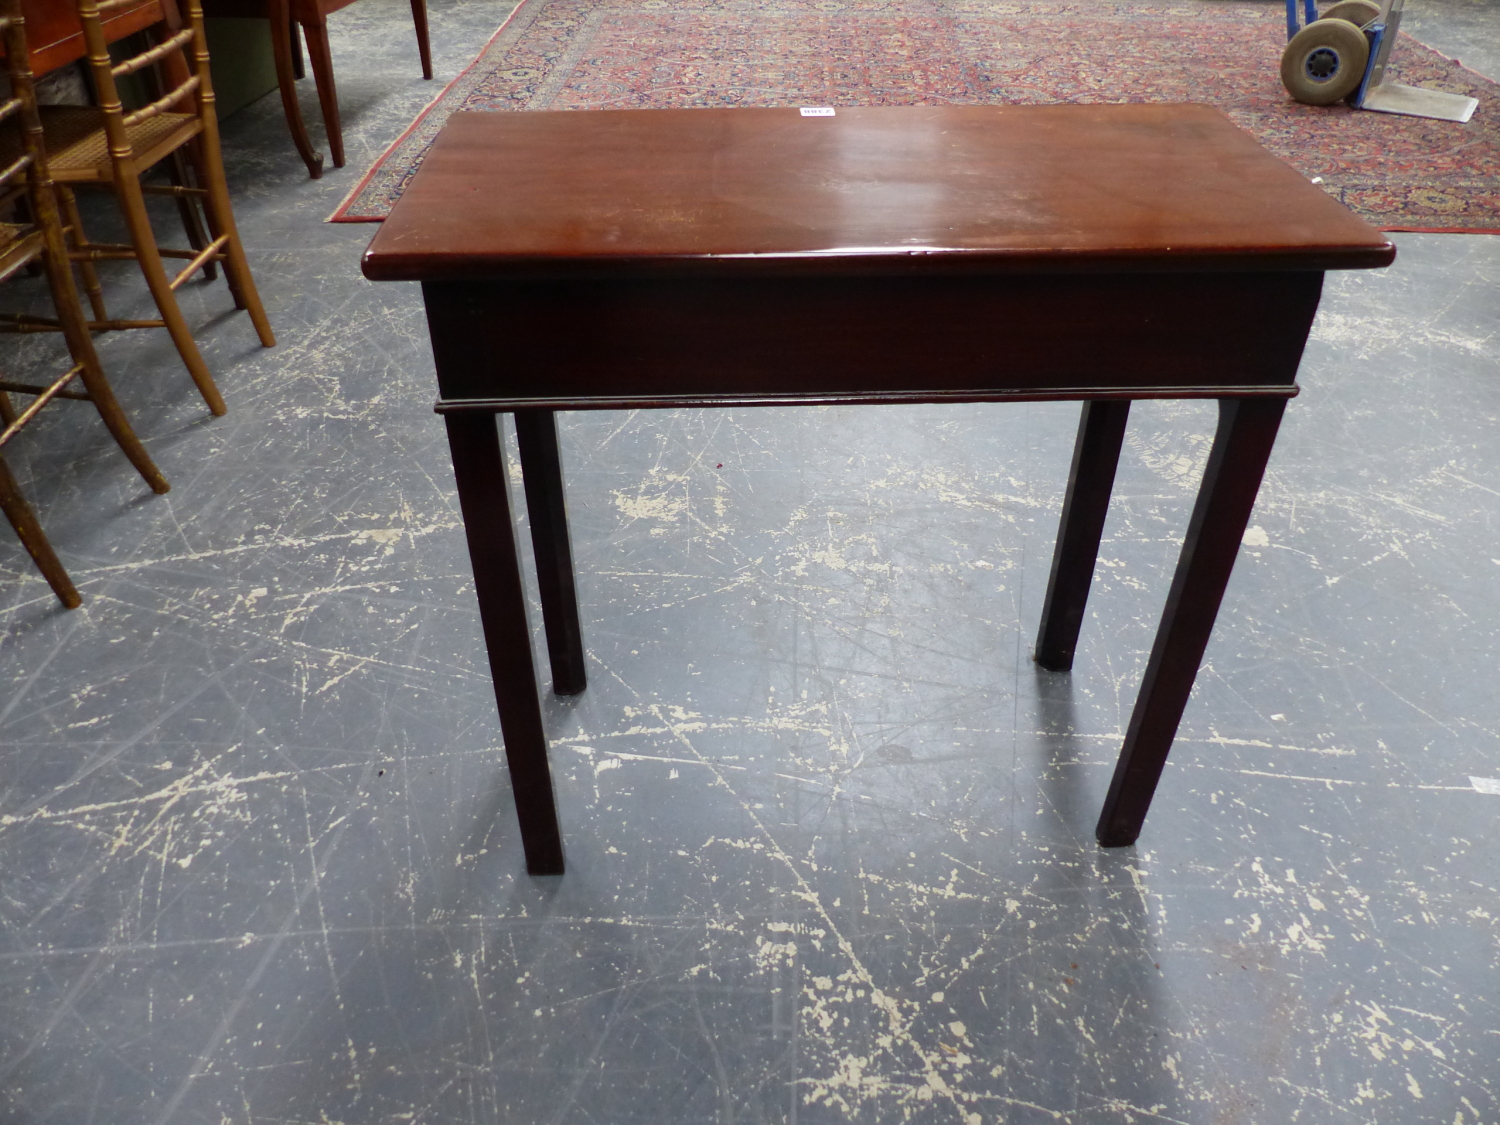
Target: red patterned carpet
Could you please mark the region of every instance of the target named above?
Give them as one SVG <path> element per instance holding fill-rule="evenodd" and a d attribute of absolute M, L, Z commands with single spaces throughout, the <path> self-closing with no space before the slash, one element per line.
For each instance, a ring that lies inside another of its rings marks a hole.
<path fill-rule="evenodd" d="M 1476 96 L 1481 105 L 1468 125 L 1296 104 L 1279 86 L 1278 63 L 1285 38 L 1283 5 L 1273 2 L 1060 3 L 995 0 L 525 0 L 475 61 L 386 152 L 335 213 L 334 221 L 378 221 L 386 215 L 449 113 L 459 110 L 603 109 L 652 107 L 1112 102 L 1203 102 L 1219 106 L 1276 153 L 1383 229 L 1500 233 L 1500 86 L 1403 35 L 1392 55 L 1391 79 Z"/>

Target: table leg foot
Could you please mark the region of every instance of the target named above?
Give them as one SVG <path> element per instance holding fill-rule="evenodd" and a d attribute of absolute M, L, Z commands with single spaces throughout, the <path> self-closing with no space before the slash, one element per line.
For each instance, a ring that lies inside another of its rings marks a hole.
<path fill-rule="evenodd" d="M 307 134 L 294 83 L 301 75 L 301 51 L 295 26 L 291 20 L 287 0 L 270 0 L 268 12 L 278 88 L 290 134 L 311 178 L 320 179 L 323 171 L 323 156 L 313 146 Z"/>
<path fill-rule="evenodd" d="M 482 625 L 495 689 L 504 743 L 528 870 L 533 875 L 563 873 L 563 855 L 535 670 L 520 562 L 516 548 L 505 465 L 494 414 L 446 414 L 445 420 L 474 575 Z"/>
<path fill-rule="evenodd" d="M 424 80 L 432 80 L 433 74 L 428 28 L 426 0 L 411 0 L 411 4 L 423 76 Z"/>
<path fill-rule="evenodd" d="M 1088 401 L 1083 407 L 1035 653 L 1036 662 L 1051 671 L 1071 670 L 1097 556 L 1131 403 L 1129 399 Z"/>
<path fill-rule="evenodd" d="M 337 95 L 326 23 L 326 19 L 321 18 L 303 23 L 302 30 L 311 64 L 333 165 L 342 168 L 346 162 Z"/>
<path fill-rule="evenodd" d="M 516 410 L 515 416 L 526 499 L 537 571 L 554 693 L 565 695 L 580 694 L 586 687 L 585 648 L 582 640 L 554 410 Z"/>
<path fill-rule="evenodd" d="M 1100 845 L 1117 848 L 1134 843 L 1139 835 L 1199 667 L 1268 461 L 1285 404 L 1284 398 L 1220 399 L 1218 428 L 1157 635 L 1096 832 Z"/>

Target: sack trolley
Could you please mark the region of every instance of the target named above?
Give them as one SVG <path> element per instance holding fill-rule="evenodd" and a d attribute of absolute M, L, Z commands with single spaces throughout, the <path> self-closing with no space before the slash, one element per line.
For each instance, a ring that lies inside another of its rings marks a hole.
<path fill-rule="evenodd" d="M 1302 24 L 1299 28 L 1298 0 L 1286 0 L 1288 43 L 1281 57 L 1280 80 L 1295 100 L 1320 107 L 1346 101 L 1354 108 L 1467 123 L 1478 105 L 1477 99 L 1442 91 L 1384 82 L 1385 69 L 1398 32 L 1405 0 L 1339 0 L 1319 17 L 1313 0 L 1302 0 Z"/>

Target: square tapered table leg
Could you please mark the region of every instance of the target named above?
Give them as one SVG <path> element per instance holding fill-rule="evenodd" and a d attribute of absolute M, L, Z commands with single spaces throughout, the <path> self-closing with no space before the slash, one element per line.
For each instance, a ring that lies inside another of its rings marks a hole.
<path fill-rule="evenodd" d="M 1107 847 L 1132 845 L 1139 835 L 1195 679 L 1246 528 L 1285 407 L 1285 399 L 1220 399 L 1218 428 L 1142 684 L 1096 832 L 1099 843 Z"/>
<path fill-rule="evenodd" d="M 1130 409 L 1129 399 L 1091 401 L 1084 403 L 1035 652 L 1035 661 L 1051 671 L 1071 670 Z"/>
<path fill-rule="evenodd" d="M 581 631 L 554 410 L 526 409 L 515 412 L 523 479 L 554 692 L 563 695 L 577 695 L 586 689 L 585 651 Z"/>
<path fill-rule="evenodd" d="M 489 413 L 459 413 L 444 416 L 475 580 L 476 590 L 528 870 L 533 875 L 563 873 L 563 856 L 536 677 L 520 562 L 516 546 L 506 472 L 496 416 Z"/>

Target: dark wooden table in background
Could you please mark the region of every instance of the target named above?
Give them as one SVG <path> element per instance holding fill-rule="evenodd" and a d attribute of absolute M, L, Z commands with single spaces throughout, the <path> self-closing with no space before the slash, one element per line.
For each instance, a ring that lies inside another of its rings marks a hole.
<path fill-rule="evenodd" d="M 300 26 L 307 45 L 334 167 L 342 167 L 346 159 L 327 26 L 327 16 L 351 4 L 355 0 L 201 0 L 205 16 L 228 18 L 256 18 L 268 20 L 278 90 L 291 137 L 312 178 L 321 178 L 324 160 L 309 138 L 294 83 L 302 76 L 301 51 L 296 28 Z M 410 0 L 423 76 L 430 80 L 433 75 L 428 34 L 426 0 Z"/>
<path fill-rule="evenodd" d="M 1080 399 L 1085 402 L 1035 656 L 1045 668 L 1070 668 L 1132 398 L 1216 398 L 1219 426 L 1097 833 L 1105 847 L 1136 840 L 1200 665 L 1318 305 L 1324 270 L 1382 267 L 1395 258 L 1391 243 L 1208 107 L 1179 105 L 857 108 L 817 117 L 792 108 L 455 114 L 364 256 L 368 278 L 422 281 L 441 397 L 529 872 L 561 873 L 563 857 L 496 414 L 515 413 L 554 692 L 581 692 L 585 679 L 554 411 L 648 407 Z"/>
<path fill-rule="evenodd" d="M 29 63 L 34 77 L 40 77 L 60 67 L 86 57 L 87 50 L 73 0 L 23 0 L 22 11 L 30 54 Z M 101 18 L 106 38 L 111 43 L 149 27 L 163 18 L 164 9 L 161 0 L 144 0 L 140 3 L 109 11 Z"/>

